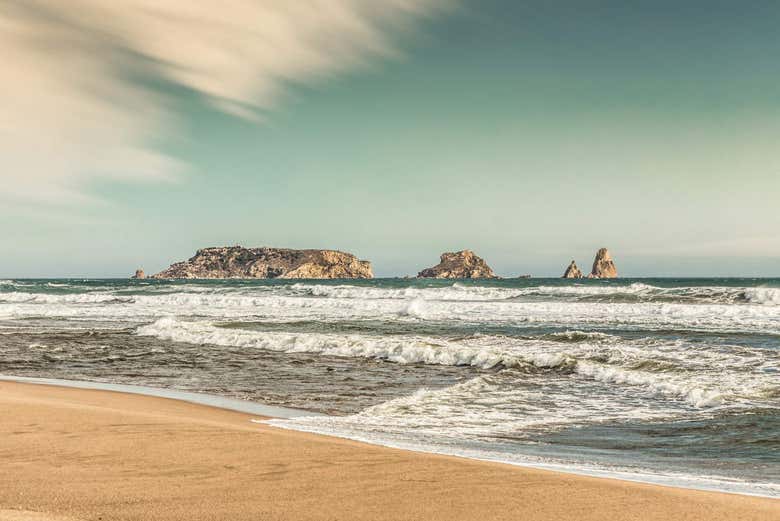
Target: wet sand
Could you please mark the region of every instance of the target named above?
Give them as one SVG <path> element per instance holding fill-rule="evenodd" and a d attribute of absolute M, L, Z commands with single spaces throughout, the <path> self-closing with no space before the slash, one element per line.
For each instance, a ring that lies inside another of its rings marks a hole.
<path fill-rule="evenodd" d="M 378 447 L 347 440 L 282 430 L 249 421 L 257 416 L 167 399 L 121 393 L 6 382 L 0 382 L 0 521 L 151 520 L 535 520 L 780 520 L 780 500 L 682 489 L 583 476 Z"/>

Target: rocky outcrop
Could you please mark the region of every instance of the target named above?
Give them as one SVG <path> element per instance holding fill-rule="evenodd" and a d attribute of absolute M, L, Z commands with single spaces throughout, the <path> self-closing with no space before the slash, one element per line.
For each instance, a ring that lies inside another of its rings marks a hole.
<path fill-rule="evenodd" d="M 457 252 L 445 252 L 440 257 L 440 263 L 433 267 L 425 269 L 419 272 L 418 277 L 423 278 L 498 278 L 493 271 L 484 260 L 469 250 L 464 250 Z"/>
<path fill-rule="evenodd" d="M 145 279 L 146 277 L 145 273 L 143 269 L 139 269 L 137 270 L 136 270 L 134 275 L 130 278 L 135 279 Z"/>
<path fill-rule="evenodd" d="M 591 273 L 587 278 L 614 278 L 618 277 L 618 272 L 609 252 L 606 248 L 600 248 L 596 254 Z"/>
<path fill-rule="evenodd" d="M 563 275 L 562 278 L 573 279 L 577 279 L 585 277 L 580 269 L 579 269 L 574 260 L 573 259 Z"/>
<path fill-rule="evenodd" d="M 155 278 L 180 279 L 263 278 L 302 279 L 373 278 L 370 262 L 362 260 L 351 254 L 332 250 L 302 250 L 275 248 L 246 248 L 239 246 L 231 247 L 214 247 L 198 250 L 194 256 L 186 261 L 175 263 L 165 270 L 151 277 Z"/>

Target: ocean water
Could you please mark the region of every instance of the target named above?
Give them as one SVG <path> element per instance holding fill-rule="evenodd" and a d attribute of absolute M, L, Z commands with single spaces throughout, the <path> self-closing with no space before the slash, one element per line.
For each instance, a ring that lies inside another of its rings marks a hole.
<path fill-rule="evenodd" d="M 489 281 L 381 279 L 366 281 L 246 281 L 0 280 L 0 374 L 128 384 L 203 393 L 322 413 L 272 422 L 281 427 L 331 434 L 386 445 L 600 475 L 780 497 L 780 279 L 678 279 L 604 280 L 516 279 Z"/>

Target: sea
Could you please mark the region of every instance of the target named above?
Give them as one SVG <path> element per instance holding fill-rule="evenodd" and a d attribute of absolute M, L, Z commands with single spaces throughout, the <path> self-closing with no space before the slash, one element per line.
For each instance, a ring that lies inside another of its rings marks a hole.
<path fill-rule="evenodd" d="M 529 279 L 477 280 L 390 279 L 313 281 L 241 280 L 184 281 L 63 279 L 0 281 L 0 375 L 142 386 L 296 409 L 300 413 L 270 421 L 278 427 L 332 435 L 386 446 L 593 475 L 696 488 L 780 497 L 780 279 L 657 279 L 595 280 Z"/>

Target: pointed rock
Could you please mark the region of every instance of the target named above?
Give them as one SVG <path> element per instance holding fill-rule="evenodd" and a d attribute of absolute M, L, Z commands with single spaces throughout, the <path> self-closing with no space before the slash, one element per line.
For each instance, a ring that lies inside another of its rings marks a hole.
<path fill-rule="evenodd" d="M 136 270 L 134 275 L 130 278 L 135 279 L 145 279 L 146 277 L 145 273 L 143 269 L 139 269 L 137 270 Z"/>
<path fill-rule="evenodd" d="M 583 278 L 583 274 L 576 264 L 576 263 L 573 259 L 563 275 L 562 278 Z"/>
<path fill-rule="evenodd" d="M 497 276 L 484 260 L 475 254 L 470 249 L 457 252 L 445 252 L 440 257 L 440 263 L 433 267 L 425 269 L 419 272 L 418 278 L 498 278 Z"/>
<path fill-rule="evenodd" d="M 614 263 L 609 252 L 606 248 L 601 248 L 597 252 L 589 278 L 614 278 L 618 277 L 618 273 Z"/>

